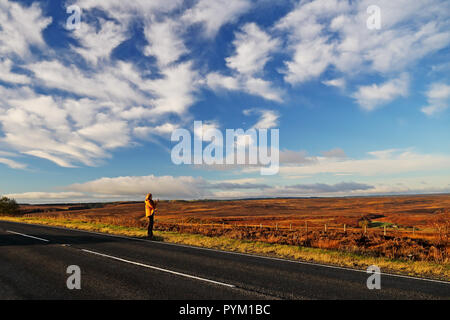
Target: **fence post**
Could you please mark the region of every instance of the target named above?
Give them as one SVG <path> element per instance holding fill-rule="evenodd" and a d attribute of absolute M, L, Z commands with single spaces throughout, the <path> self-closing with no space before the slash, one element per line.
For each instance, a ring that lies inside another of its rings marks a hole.
<path fill-rule="evenodd" d="M 325 224 L 324 228 L 325 234 L 327 231 L 327 224 Z"/>
<path fill-rule="evenodd" d="M 384 225 L 384 236 L 386 236 L 386 225 Z"/>
<path fill-rule="evenodd" d="M 276 231 L 278 231 L 278 223 L 276 223 Z"/>
<path fill-rule="evenodd" d="M 414 226 L 412 232 L 413 230 L 413 237 L 415 234 L 415 228 Z"/>
<path fill-rule="evenodd" d="M 344 233 L 346 233 L 346 224 L 344 224 Z"/>
<path fill-rule="evenodd" d="M 262 223 L 260 223 L 260 229 L 262 229 Z"/>
<path fill-rule="evenodd" d="M 366 235 L 367 231 L 367 227 L 368 226 L 364 225 L 364 235 Z"/>
<path fill-rule="evenodd" d="M 292 222 L 290 225 L 290 230 L 292 230 Z"/>
<path fill-rule="evenodd" d="M 306 235 L 306 240 L 308 240 L 308 225 L 307 221 L 305 221 L 305 225 Z"/>

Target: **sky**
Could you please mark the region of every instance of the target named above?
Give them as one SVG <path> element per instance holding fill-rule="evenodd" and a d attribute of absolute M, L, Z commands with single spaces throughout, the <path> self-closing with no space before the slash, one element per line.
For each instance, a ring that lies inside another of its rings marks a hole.
<path fill-rule="evenodd" d="M 150 191 L 159 199 L 182 199 L 317 196 L 351 196 L 450 192 L 450 1 L 364 0 L 359 1 L 331 0 L 293 1 L 245 0 L 118 0 L 24 1 L 0 0 L 0 194 L 28 203 L 140 200 Z M 228 129 L 279 130 L 279 171 L 273 175 L 261 175 L 259 165 L 175 164 L 170 155 L 177 142 L 171 141 L 172 132 L 185 128 L 195 137 L 204 137 L 206 127 L 224 132 Z M 203 121 L 203 133 L 194 131 L 194 121 Z M 80 11 L 80 23 L 76 19 L 77 7 Z"/>

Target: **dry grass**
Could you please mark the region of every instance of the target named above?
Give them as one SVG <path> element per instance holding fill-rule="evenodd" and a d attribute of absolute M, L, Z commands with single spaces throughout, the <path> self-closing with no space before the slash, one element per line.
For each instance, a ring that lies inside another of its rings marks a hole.
<path fill-rule="evenodd" d="M 364 219 L 395 225 L 401 230 L 410 230 L 413 226 L 419 231 L 436 231 L 436 223 L 441 223 L 443 219 L 447 219 L 450 212 L 450 195 L 427 195 L 423 196 L 358 197 L 354 198 L 323 198 L 301 199 L 274 199 L 223 201 L 161 201 L 159 205 L 158 218 L 161 222 L 168 222 L 223 223 L 228 224 L 273 225 L 303 227 L 306 221 L 311 227 L 324 225 L 335 226 L 345 224 L 349 227 L 359 227 L 359 222 Z M 91 218 L 110 217 L 127 217 L 137 220 L 142 218 L 144 210 L 144 202 L 123 202 L 119 203 L 106 204 L 92 208 L 85 204 L 73 205 L 58 205 L 22 206 L 23 213 L 37 214 L 44 213 L 52 215 L 68 214 Z"/>
<path fill-rule="evenodd" d="M 257 241 L 270 243 L 338 250 L 377 257 L 443 263 L 450 263 L 450 248 L 449 244 L 450 228 L 450 196 L 446 195 L 428 196 L 358 198 L 314 199 L 286 199 L 223 201 L 169 201 L 161 202 L 155 227 L 159 230 L 219 237 L 224 236 L 234 239 Z M 32 206 L 22 207 L 26 211 L 39 211 L 25 215 L 31 217 L 40 217 L 74 219 L 91 223 L 104 223 L 110 225 L 140 228 L 144 228 L 147 222 L 143 215 L 143 203 L 109 203 L 94 209 L 86 205 L 66 206 Z M 360 226 L 362 221 L 368 223 L 367 234 Z M 384 225 L 390 226 L 387 235 L 383 235 Z M 260 223 L 273 226 L 270 228 L 258 228 Z M 254 227 L 234 227 L 235 224 L 253 225 Z M 327 223 L 327 233 L 322 227 Z M 345 233 L 343 228 L 344 223 L 347 227 Z M 308 223 L 308 233 L 304 228 Z M 410 231 L 414 226 L 415 234 Z"/>

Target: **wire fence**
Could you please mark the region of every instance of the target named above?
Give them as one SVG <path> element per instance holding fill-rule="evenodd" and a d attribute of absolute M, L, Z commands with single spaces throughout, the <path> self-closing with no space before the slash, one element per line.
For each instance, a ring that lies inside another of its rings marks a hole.
<path fill-rule="evenodd" d="M 398 236 L 421 237 L 448 237 L 449 231 L 427 230 L 421 230 L 414 227 L 407 229 L 401 229 L 394 227 L 385 226 L 379 227 L 362 226 L 360 227 L 352 227 L 345 224 L 337 225 L 324 224 L 319 226 L 317 224 L 311 225 L 307 223 L 303 226 L 291 224 L 254 224 L 222 223 L 199 223 L 177 222 L 155 222 L 161 225 L 174 225 L 190 227 L 204 228 L 206 227 L 218 229 L 249 229 L 279 231 L 287 231 L 307 233 L 309 232 L 320 231 L 324 233 L 330 232 L 347 233 L 376 234 L 387 236 Z"/>

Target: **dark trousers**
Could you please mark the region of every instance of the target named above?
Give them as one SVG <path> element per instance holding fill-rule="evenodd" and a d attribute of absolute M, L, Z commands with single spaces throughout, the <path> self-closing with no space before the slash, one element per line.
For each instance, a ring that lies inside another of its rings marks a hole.
<path fill-rule="evenodd" d="M 154 220 L 154 216 L 153 214 L 148 217 L 149 221 L 148 226 L 148 236 L 151 237 L 153 236 L 153 230 Z"/>

